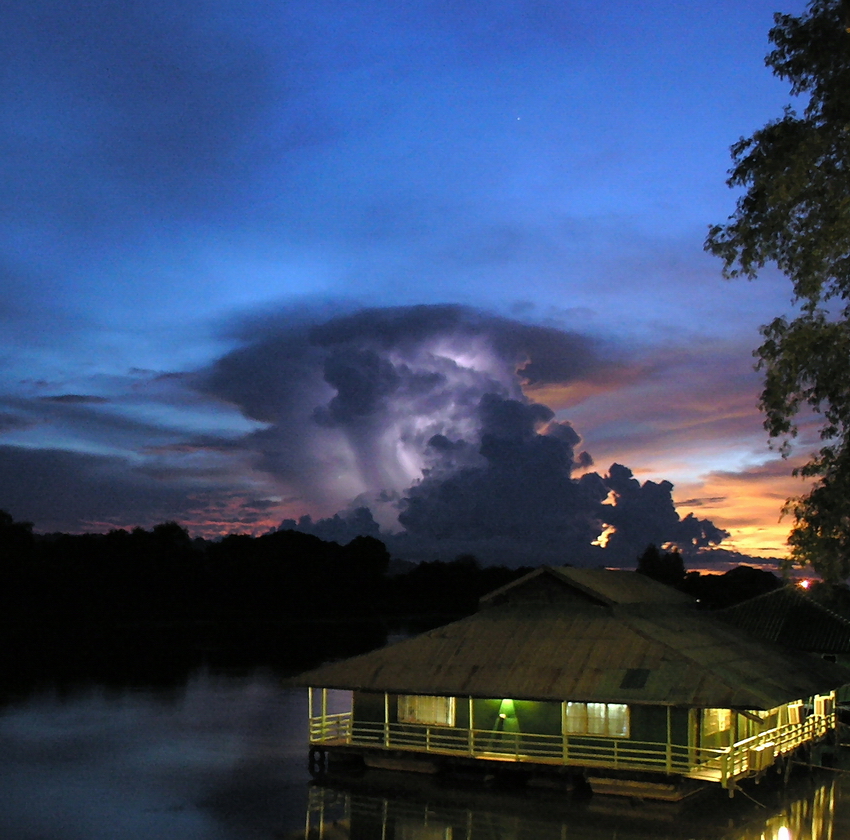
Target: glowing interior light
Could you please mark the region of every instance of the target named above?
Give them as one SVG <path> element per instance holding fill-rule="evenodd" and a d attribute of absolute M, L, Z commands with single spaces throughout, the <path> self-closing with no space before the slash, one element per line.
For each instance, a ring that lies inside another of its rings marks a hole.
<path fill-rule="evenodd" d="M 514 705 L 514 701 L 511 699 L 503 699 L 500 705 L 499 712 L 499 717 L 503 719 L 514 716 L 515 712 Z"/>
<path fill-rule="evenodd" d="M 799 586 L 804 589 L 808 589 L 811 585 L 811 581 L 808 579 L 804 579 L 799 582 Z"/>
<path fill-rule="evenodd" d="M 776 840 L 792 840 L 792 836 L 790 831 L 787 827 L 783 825 L 778 828 L 776 835 Z"/>

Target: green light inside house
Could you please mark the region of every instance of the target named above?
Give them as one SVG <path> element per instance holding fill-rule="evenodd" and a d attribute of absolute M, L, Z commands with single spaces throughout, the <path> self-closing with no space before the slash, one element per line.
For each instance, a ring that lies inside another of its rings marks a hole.
<path fill-rule="evenodd" d="M 499 709 L 499 717 L 503 719 L 511 717 L 515 717 L 516 713 L 515 712 L 514 701 L 511 699 L 502 699 Z"/>

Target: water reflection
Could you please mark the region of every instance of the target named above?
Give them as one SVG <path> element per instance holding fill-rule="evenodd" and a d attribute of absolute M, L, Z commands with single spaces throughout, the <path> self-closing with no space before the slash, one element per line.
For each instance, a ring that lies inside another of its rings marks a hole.
<path fill-rule="evenodd" d="M 197 672 L 181 688 L 122 690 L 93 686 L 65 695 L 47 691 L 9 705 L 0 716 L 0 836 L 5 840 L 145 840 L 207 838 L 218 840 L 279 836 L 302 825 L 307 801 L 306 742 L 306 699 L 301 691 L 281 689 L 279 679 L 269 672 L 258 671 L 242 677 Z"/>
<path fill-rule="evenodd" d="M 422 782 L 418 792 L 396 790 L 385 795 L 350 790 L 342 786 L 315 785 L 310 791 L 305 829 L 291 836 L 295 840 L 535 840 L 840 840 L 848 835 L 837 821 L 840 782 L 831 778 L 816 785 L 806 782 L 774 794 L 771 806 L 710 796 L 707 802 L 681 810 L 667 803 L 655 805 L 601 797 L 579 804 L 525 796 L 520 793 L 441 791 L 429 781 Z M 465 807 L 462 803 L 465 795 L 472 801 Z"/>
<path fill-rule="evenodd" d="M 8 701 L 0 710 L 0 839 L 11 840 L 244 840 L 299 837 L 314 840 L 645 840 L 841 840 L 850 837 L 850 775 L 811 783 L 804 774 L 785 791 L 776 775 L 769 784 L 748 788 L 765 808 L 740 795 L 731 800 L 722 791 L 701 806 L 678 811 L 674 806 L 600 797 L 582 803 L 541 790 L 489 790 L 480 782 L 444 784 L 412 773 L 370 772 L 339 787 L 310 785 L 307 770 L 307 692 L 283 688 L 279 676 L 270 670 L 223 674 L 201 669 L 170 688 L 121 688 L 92 684 L 82 688 L 38 691 Z"/>

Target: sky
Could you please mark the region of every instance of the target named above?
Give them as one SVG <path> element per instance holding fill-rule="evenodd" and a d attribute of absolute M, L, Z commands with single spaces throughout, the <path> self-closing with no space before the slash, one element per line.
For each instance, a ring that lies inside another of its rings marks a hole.
<path fill-rule="evenodd" d="M 702 251 L 707 228 L 732 213 L 736 196 L 725 184 L 730 145 L 780 114 L 790 91 L 764 67 L 773 12 L 801 13 L 803 2 L 628 3 L 617 0 L 368 0 L 70 2 L 9 0 L 0 13 L 0 167 L 0 508 L 44 531 L 103 531 L 176 520 L 198 536 L 263 532 L 287 520 L 324 533 L 343 526 L 397 538 L 394 550 L 420 558 L 469 551 L 494 560 L 515 556 L 625 562 L 646 542 L 727 549 L 754 556 L 783 556 L 790 520 L 779 518 L 783 500 L 806 489 L 789 472 L 816 443 L 805 427 L 788 461 L 770 449 L 757 407 L 760 381 L 751 358 L 763 323 L 792 310 L 790 282 L 770 268 L 756 282 L 722 280 L 720 263 Z"/>

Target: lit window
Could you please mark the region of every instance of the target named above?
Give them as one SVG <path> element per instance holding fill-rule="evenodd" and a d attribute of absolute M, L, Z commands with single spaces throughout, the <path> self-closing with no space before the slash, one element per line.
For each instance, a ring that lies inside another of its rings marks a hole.
<path fill-rule="evenodd" d="M 567 735 L 588 735 L 608 737 L 629 737 L 629 713 L 628 706 L 624 704 L 594 703 L 567 702 L 564 725 Z"/>
<path fill-rule="evenodd" d="M 423 695 L 401 695 L 398 699 L 398 720 L 402 723 L 416 723 L 455 726 L 455 699 L 450 697 Z"/>
<path fill-rule="evenodd" d="M 703 733 L 707 736 L 729 730 L 731 726 L 731 711 L 727 709 L 714 708 L 704 709 L 703 726 Z"/>

